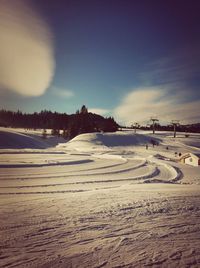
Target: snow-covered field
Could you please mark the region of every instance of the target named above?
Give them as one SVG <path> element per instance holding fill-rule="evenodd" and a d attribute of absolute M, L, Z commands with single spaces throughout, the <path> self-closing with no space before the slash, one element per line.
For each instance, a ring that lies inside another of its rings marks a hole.
<path fill-rule="evenodd" d="M 135 134 L 131 131 L 104 134 L 98 133 L 81 135 L 66 143 L 63 138 L 49 137 L 45 139 L 41 139 L 41 131 L 29 131 L 0 128 L 0 262 L 0 267 L 122 267 L 200 267 L 200 167 L 194 167 L 178 163 L 175 153 L 200 152 L 200 134 L 190 134 L 190 138 L 185 138 L 183 134 L 178 133 L 177 138 L 172 138 L 173 134 L 168 132 L 158 132 L 154 136 L 149 132 L 139 132 Z M 152 138 L 160 145 L 153 147 L 150 143 Z M 150 145 L 147 150 L 146 144 Z"/>

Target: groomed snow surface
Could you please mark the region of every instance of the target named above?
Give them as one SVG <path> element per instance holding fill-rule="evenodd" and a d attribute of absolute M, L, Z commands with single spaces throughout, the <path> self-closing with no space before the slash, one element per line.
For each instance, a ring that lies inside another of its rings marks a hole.
<path fill-rule="evenodd" d="M 178 162 L 175 153 L 200 152 L 200 135 L 191 133 L 189 139 L 179 132 L 175 140 L 171 132 L 159 132 L 153 135 L 149 132 L 139 132 L 135 134 L 131 131 L 125 131 L 114 133 L 102 133 L 82 134 L 67 142 L 61 138 L 48 136 L 47 139 L 42 139 L 42 130 L 35 131 L 16 129 L 0 128 L 0 267 L 122 267 L 200 267 L 200 168 L 182 164 Z M 152 139 L 159 144 L 153 147 L 150 143 Z"/>

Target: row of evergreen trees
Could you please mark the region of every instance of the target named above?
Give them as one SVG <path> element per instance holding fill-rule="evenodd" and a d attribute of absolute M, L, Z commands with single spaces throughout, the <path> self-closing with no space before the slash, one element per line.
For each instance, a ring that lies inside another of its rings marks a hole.
<path fill-rule="evenodd" d="M 79 111 L 78 109 L 75 114 L 69 115 L 65 113 L 60 113 L 44 110 L 39 113 L 35 113 L 31 114 L 23 113 L 20 111 L 15 112 L 3 110 L 0 110 L 0 126 L 9 127 L 15 127 L 31 129 L 36 129 L 40 128 L 45 129 L 52 129 L 52 133 L 56 135 L 62 129 L 66 137 L 70 139 L 81 133 L 100 132 L 100 131 L 107 132 L 113 132 L 118 129 L 118 125 L 112 117 L 105 118 L 97 114 L 89 113 L 87 108 L 84 104 Z"/>

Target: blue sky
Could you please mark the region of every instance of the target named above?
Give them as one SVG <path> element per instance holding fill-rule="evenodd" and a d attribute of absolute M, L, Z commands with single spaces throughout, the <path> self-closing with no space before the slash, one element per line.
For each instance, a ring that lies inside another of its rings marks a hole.
<path fill-rule="evenodd" d="M 40 111 L 42 109 L 49 109 L 53 111 L 73 113 L 84 104 L 92 111 L 107 115 L 113 115 L 118 122 L 129 124 L 136 121 L 145 122 L 152 116 L 157 116 L 162 121 L 167 122 L 174 119 L 179 119 L 183 122 L 199 122 L 198 109 L 200 105 L 200 50 L 199 14 L 200 3 L 196 0 L 187 1 L 125 0 L 86 0 L 82 1 L 74 0 L 70 1 L 36 0 L 17 0 L 6 5 L 6 1 L 1 3 L 0 36 L 1 45 L 0 52 L 1 63 L 0 68 L 0 107 L 13 110 L 19 109 L 26 112 Z"/>

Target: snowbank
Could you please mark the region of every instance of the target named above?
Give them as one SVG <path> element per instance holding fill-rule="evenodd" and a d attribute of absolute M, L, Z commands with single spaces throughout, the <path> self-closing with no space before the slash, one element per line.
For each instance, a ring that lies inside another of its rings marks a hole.
<path fill-rule="evenodd" d="M 36 135 L 31 134 L 28 132 L 23 133 L 13 130 L 8 129 L 0 128 L 0 149 L 44 149 L 50 147 L 56 146 L 59 143 L 64 142 L 66 141 L 62 138 L 54 137 L 52 136 L 45 139 L 42 139 L 42 131 L 40 131 L 40 135 L 38 132 Z"/>
<path fill-rule="evenodd" d="M 152 137 L 148 135 L 138 134 L 123 132 L 119 132 L 115 133 L 88 133 L 79 135 L 74 138 L 69 142 L 65 144 L 62 144 L 57 147 L 61 148 L 74 149 L 82 151 L 99 150 L 107 150 L 111 147 L 134 146 L 139 146 L 151 143 L 152 139 L 158 143 L 160 143 L 161 139 L 156 137 Z"/>

